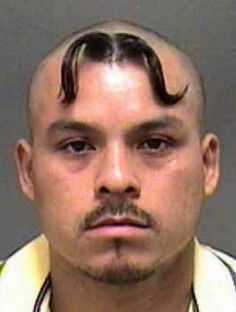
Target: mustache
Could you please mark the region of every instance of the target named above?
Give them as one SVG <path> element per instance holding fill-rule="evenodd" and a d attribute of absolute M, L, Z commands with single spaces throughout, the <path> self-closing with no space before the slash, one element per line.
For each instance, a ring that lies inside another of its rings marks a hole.
<path fill-rule="evenodd" d="M 84 221 L 82 225 L 82 230 L 85 230 L 92 227 L 95 223 L 100 221 L 100 219 L 108 217 L 122 216 L 123 217 L 132 217 L 141 222 L 146 223 L 147 227 L 154 228 L 156 227 L 156 222 L 152 216 L 148 213 L 145 211 L 141 209 L 136 205 L 132 203 L 123 202 L 121 203 L 116 203 L 118 204 L 110 203 L 106 203 L 97 207 L 86 216 L 85 215 Z"/>

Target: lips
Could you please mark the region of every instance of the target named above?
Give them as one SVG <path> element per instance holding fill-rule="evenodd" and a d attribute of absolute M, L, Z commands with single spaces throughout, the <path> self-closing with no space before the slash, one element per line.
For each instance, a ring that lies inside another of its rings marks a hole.
<path fill-rule="evenodd" d="M 92 224 L 90 225 L 88 229 L 95 229 L 105 227 L 116 227 L 129 226 L 133 227 L 142 228 L 144 229 L 149 227 L 148 223 L 142 220 L 137 219 L 132 217 L 116 216 L 111 216 L 113 217 L 105 217 L 98 220 Z"/>

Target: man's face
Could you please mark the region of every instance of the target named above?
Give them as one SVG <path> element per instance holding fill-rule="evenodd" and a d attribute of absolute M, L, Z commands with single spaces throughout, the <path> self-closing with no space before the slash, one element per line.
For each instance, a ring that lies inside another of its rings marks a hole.
<path fill-rule="evenodd" d="M 30 165 L 29 182 L 23 188 L 25 193 L 37 206 L 43 229 L 50 243 L 52 255 L 65 264 L 94 278 L 112 282 L 127 282 L 145 278 L 161 266 L 174 260 L 187 246 L 194 234 L 206 185 L 207 165 L 204 160 L 205 154 L 199 134 L 196 110 L 188 95 L 179 103 L 171 107 L 161 106 L 153 96 L 152 90 L 145 70 L 137 65 L 129 64 L 122 65 L 86 62 L 79 69 L 79 90 L 76 100 L 72 105 L 65 107 L 57 100 L 58 84 L 52 88 L 54 71 L 48 72 L 48 81 L 38 90 L 37 116 L 35 120 L 33 147 L 28 147 L 27 155 L 19 158 L 27 158 Z M 188 81 L 184 80 L 178 86 L 178 90 L 185 86 Z"/>

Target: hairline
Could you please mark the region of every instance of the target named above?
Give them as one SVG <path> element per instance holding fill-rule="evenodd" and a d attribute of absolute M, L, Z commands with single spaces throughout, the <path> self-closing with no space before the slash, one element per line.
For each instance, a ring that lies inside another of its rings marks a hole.
<path fill-rule="evenodd" d="M 62 57 L 65 55 L 66 51 L 72 42 L 86 34 L 94 32 L 102 32 L 112 36 L 118 33 L 126 33 L 135 35 L 146 41 L 148 45 L 152 47 L 155 53 L 157 54 L 157 50 L 165 48 L 176 55 L 185 71 L 189 73 L 192 81 L 199 90 L 198 92 L 198 97 L 202 103 L 199 104 L 198 115 L 200 132 L 203 133 L 205 130 L 205 111 L 206 101 L 203 81 L 201 75 L 192 59 L 175 43 L 174 43 L 164 36 L 153 30 L 139 25 L 132 22 L 122 21 L 106 21 L 101 23 L 97 23 L 72 33 L 70 35 L 63 39 L 55 46 L 50 51 L 42 60 L 37 67 L 31 81 L 28 94 L 26 111 L 27 117 L 27 121 L 30 135 L 32 131 L 31 118 L 32 120 L 33 109 L 29 94 L 30 94 L 33 86 L 35 77 L 45 68 L 52 58 L 53 58 L 58 54 L 62 53 Z"/>

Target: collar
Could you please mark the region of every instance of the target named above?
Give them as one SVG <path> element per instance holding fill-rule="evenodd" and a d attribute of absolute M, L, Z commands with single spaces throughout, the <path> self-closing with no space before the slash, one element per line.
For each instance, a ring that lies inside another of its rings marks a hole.
<path fill-rule="evenodd" d="M 7 260 L 5 267 L 1 275 L 0 292 L 0 300 L 1 312 L 13 312 L 17 311 L 32 312 L 42 290 L 43 286 L 47 281 L 49 274 L 49 257 L 48 242 L 43 235 L 28 244 Z M 195 239 L 194 274 L 194 289 L 199 309 L 200 312 L 235 312 L 236 302 L 236 293 L 235 286 L 229 267 L 236 271 L 236 261 L 224 254 L 202 245 Z M 50 285 L 48 285 L 44 294 L 41 307 L 37 312 L 49 312 L 48 304 L 50 297 Z"/>
<path fill-rule="evenodd" d="M 0 306 L 2 312 L 13 312 L 17 311 L 32 312 L 36 300 L 49 271 L 49 255 L 48 244 L 46 239 L 43 235 L 25 246 L 8 259 L 1 274 L 0 285 Z"/>
<path fill-rule="evenodd" d="M 223 253 L 202 245 L 195 239 L 194 275 L 194 288 L 200 312 L 215 312 L 213 311 L 222 312 L 235 312 L 236 302 L 235 276 L 236 268 L 236 262 L 234 259 Z"/>

